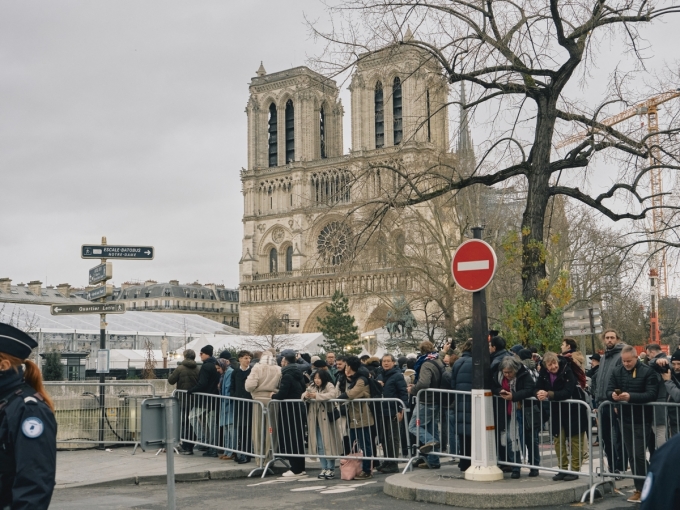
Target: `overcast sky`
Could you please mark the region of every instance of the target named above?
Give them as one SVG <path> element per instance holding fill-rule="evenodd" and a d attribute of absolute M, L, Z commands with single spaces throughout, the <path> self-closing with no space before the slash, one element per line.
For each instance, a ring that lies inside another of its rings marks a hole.
<path fill-rule="evenodd" d="M 306 57 L 322 50 L 309 37 L 303 16 L 325 19 L 324 6 L 316 0 L 210 1 L 6 1 L 0 0 L 0 277 L 9 277 L 16 283 L 37 279 L 51 285 L 66 282 L 78 287 L 87 284 L 87 270 L 97 262 L 79 259 L 80 244 L 97 244 L 105 234 L 110 244 L 155 245 L 157 258 L 150 262 L 114 261 L 114 283 L 143 279 L 213 282 L 237 287 L 242 231 L 242 202 L 239 170 L 246 165 L 246 106 L 249 82 L 262 60 L 268 73 L 305 64 Z M 679 39 L 670 22 L 647 31 L 656 61 L 675 58 Z M 596 68 L 594 78 L 605 80 L 620 56 L 616 44 L 604 49 L 610 56 Z M 349 142 L 349 114 L 345 119 L 345 147 Z M 345 88 L 342 95 L 345 109 L 349 113 L 349 95 Z"/>
<path fill-rule="evenodd" d="M 50 284 L 86 285 L 88 269 L 97 263 L 80 259 L 80 244 L 98 243 L 105 234 L 109 244 L 155 245 L 157 258 L 150 262 L 114 262 L 114 283 L 130 279 L 145 279 L 214 282 L 237 287 L 242 230 L 242 202 L 239 170 L 247 165 L 245 109 L 249 83 L 262 59 L 269 73 L 305 63 L 306 55 L 318 52 L 304 24 L 303 11 L 315 19 L 326 13 L 318 1 L 121 1 L 0 1 L 0 277 L 9 277 L 16 283 L 37 279 Z"/>

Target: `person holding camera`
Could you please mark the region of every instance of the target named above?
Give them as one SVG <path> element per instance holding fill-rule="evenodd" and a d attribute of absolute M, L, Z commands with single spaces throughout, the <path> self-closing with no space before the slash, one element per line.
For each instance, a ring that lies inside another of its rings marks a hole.
<path fill-rule="evenodd" d="M 667 402 L 680 403 L 680 348 L 672 355 L 671 360 L 672 369 L 669 369 L 669 365 L 668 361 L 665 357 L 661 359 L 656 360 L 656 365 L 660 367 L 666 367 L 666 370 L 659 372 L 667 393 Z M 674 406 L 668 409 L 669 438 L 680 432 L 680 407 Z"/>
<path fill-rule="evenodd" d="M 668 393 L 662 379 L 662 374 L 669 371 L 669 367 L 667 363 L 663 363 L 659 364 L 658 361 L 667 359 L 666 355 L 658 344 L 650 344 L 645 347 L 648 359 L 648 366 L 654 369 L 658 380 L 658 393 L 656 401 L 660 403 L 666 403 L 668 398 Z M 654 419 L 650 433 L 650 440 L 648 446 L 649 451 L 651 455 L 666 442 L 667 416 L 667 409 L 662 405 L 658 405 L 654 407 Z"/>

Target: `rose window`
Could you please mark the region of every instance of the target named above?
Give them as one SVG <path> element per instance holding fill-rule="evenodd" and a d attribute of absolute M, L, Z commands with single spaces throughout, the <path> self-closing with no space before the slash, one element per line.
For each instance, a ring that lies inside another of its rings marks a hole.
<path fill-rule="evenodd" d="M 321 231 L 318 237 L 317 244 L 319 254 L 325 263 L 332 265 L 339 265 L 346 260 L 350 251 L 351 230 L 348 226 L 336 221 L 326 225 Z"/>

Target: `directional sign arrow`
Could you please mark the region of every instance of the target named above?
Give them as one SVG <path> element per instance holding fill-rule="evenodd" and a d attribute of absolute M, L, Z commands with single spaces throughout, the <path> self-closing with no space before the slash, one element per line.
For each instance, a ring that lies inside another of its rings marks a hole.
<path fill-rule="evenodd" d="M 86 259 L 110 259 L 145 260 L 152 260 L 154 257 L 154 247 L 146 246 L 129 246 L 107 245 L 81 245 L 81 258 Z"/>
<path fill-rule="evenodd" d="M 53 315 L 70 315 L 93 314 L 121 314 L 126 312 L 125 303 L 87 303 L 89 304 L 66 305 L 52 305 L 49 312 Z"/>

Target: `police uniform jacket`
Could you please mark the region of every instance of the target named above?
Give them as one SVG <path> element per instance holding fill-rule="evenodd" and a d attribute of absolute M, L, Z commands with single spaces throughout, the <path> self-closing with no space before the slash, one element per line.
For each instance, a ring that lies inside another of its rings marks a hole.
<path fill-rule="evenodd" d="M 53 413 L 36 392 L 23 381 L 23 370 L 10 369 L 6 371 L 0 371 L 0 404 L 3 408 L 0 412 L 0 508 L 8 507 L 14 510 L 43 510 L 49 507 L 55 484 L 56 458 L 56 438 L 57 424 Z"/>

